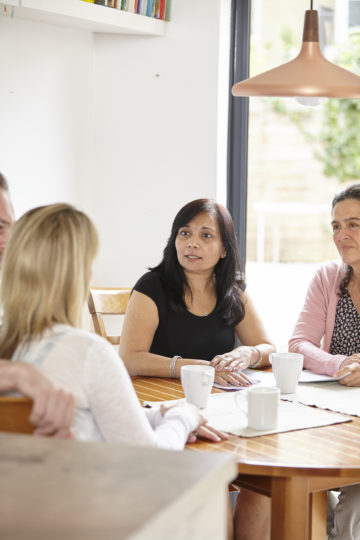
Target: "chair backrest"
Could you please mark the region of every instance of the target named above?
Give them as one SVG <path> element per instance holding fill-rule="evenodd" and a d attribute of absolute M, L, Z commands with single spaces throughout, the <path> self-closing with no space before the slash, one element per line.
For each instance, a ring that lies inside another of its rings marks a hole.
<path fill-rule="evenodd" d="M 100 288 L 94 287 L 90 289 L 88 302 L 89 310 L 92 317 L 95 332 L 105 338 L 114 345 L 119 345 L 120 341 L 120 335 L 112 336 L 107 335 L 103 318 L 103 315 L 124 315 L 131 293 L 132 288 Z"/>
<path fill-rule="evenodd" d="M 31 412 L 33 402 L 30 398 L 22 396 L 0 396 L 0 431 L 23 433 L 31 433 L 35 430 L 28 420 Z"/>

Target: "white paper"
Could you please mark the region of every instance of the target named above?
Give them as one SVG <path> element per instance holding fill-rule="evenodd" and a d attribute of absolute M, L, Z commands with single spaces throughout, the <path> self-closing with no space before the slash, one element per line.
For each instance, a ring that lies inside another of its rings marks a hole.
<path fill-rule="evenodd" d="M 293 402 L 295 401 L 306 405 L 310 405 L 325 409 L 355 416 L 360 416 L 360 387 L 349 387 L 331 382 L 322 382 L 320 383 L 313 383 L 298 385 L 296 394 L 286 395 L 282 395 L 281 398 Z"/>
<path fill-rule="evenodd" d="M 305 369 L 304 369 L 301 374 L 299 380 L 300 383 L 321 382 L 335 382 L 340 380 L 349 374 L 350 373 L 347 373 L 340 377 L 335 378 L 331 376 L 314 373 L 309 370 Z"/>

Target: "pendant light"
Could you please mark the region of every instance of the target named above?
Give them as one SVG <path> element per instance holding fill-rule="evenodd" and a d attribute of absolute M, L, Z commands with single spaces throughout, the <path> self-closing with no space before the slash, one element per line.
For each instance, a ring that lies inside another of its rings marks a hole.
<path fill-rule="evenodd" d="M 312 9 L 312 0 L 310 10 L 305 11 L 305 17 L 302 47 L 297 57 L 293 60 L 268 71 L 235 84 L 232 88 L 232 95 L 237 96 L 261 96 L 318 97 L 355 98 L 360 98 L 360 77 L 344 69 L 325 59 L 320 50 L 318 26 L 318 12 Z"/>

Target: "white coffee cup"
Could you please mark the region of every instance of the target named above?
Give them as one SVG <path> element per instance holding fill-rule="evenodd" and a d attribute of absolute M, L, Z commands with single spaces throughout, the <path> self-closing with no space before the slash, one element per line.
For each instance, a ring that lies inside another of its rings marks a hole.
<path fill-rule="evenodd" d="M 286 394 L 295 393 L 297 388 L 298 382 L 303 366 L 303 355 L 296 353 L 272 353 L 270 356 L 270 360 L 277 387 L 280 388 L 281 394 Z"/>
<path fill-rule="evenodd" d="M 181 367 L 181 382 L 185 395 L 186 401 L 200 408 L 205 408 L 207 405 L 209 396 L 214 382 L 215 370 L 212 366 L 200 365 L 186 365 Z"/>
<path fill-rule="evenodd" d="M 247 416 L 248 422 L 248 427 L 255 430 L 272 430 L 277 426 L 279 405 L 280 401 L 280 390 L 276 387 L 265 387 L 255 386 L 248 389 L 246 393 L 247 403 L 247 411 L 240 407 Z M 238 395 L 243 394 L 240 391 Z"/>

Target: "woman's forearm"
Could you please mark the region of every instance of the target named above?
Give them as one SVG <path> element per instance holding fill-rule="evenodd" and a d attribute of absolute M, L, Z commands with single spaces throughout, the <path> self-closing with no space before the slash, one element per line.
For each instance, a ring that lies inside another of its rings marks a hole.
<path fill-rule="evenodd" d="M 256 366 L 257 368 L 268 367 L 270 364 L 270 354 L 271 354 L 277 351 L 274 345 L 270 343 L 262 343 L 252 347 L 254 349 L 254 359 L 249 367 Z"/>
<path fill-rule="evenodd" d="M 122 353 L 122 359 L 131 377 L 132 376 L 153 376 L 170 378 L 172 376 L 171 369 L 171 358 L 146 352 L 135 352 L 133 353 Z M 176 378 L 180 378 L 180 370 L 182 365 L 197 364 L 209 365 L 209 361 L 204 360 L 188 359 L 178 358 L 174 364 L 174 371 Z"/>
<path fill-rule="evenodd" d="M 19 370 L 16 364 L 8 360 L 0 360 L 0 391 L 3 392 L 9 391 L 17 389 L 18 385 Z"/>

